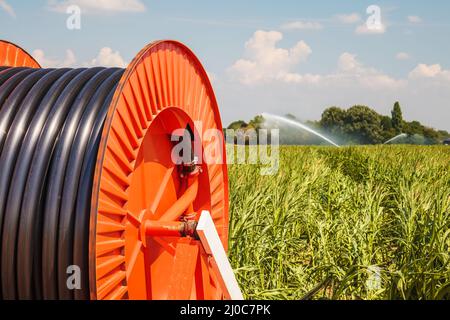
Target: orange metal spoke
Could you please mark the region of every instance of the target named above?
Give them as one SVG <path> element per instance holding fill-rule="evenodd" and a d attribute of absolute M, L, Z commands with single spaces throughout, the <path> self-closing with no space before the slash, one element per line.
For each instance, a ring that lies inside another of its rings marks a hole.
<path fill-rule="evenodd" d="M 198 189 L 198 180 L 194 180 L 192 184 L 186 190 L 182 196 L 160 217 L 160 221 L 174 221 L 178 219 L 189 207 L 195 199 L 197 195 Z"/>
<path fill-rule="evenodd" d="M 154 213 L 156 212 L 158 208 L 162 198 L 164 194 L 167 189 L 168 183 L 171 178 L 174 171 L 174 167 L 172 167 L 168 169 L 160 183 L 159 189 L 155 195 L 155 197 L 152 202 L 150 207 L 150 211 Z"/>
<path fill-rule="evenodd" d="M 138 256 L 141 252 L 142 246 L 142 242 L 140 241 L 138 241 L 133 249 L 131 257 L 127 266 L 127 279 L 130 278 L 130 277 L 133 272 L 135 268 L 138 257 Z"/>

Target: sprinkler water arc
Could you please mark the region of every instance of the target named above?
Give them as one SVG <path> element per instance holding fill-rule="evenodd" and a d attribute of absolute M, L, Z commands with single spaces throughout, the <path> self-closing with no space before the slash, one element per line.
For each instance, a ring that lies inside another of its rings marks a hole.
<path fill-rule="evenodd" d="M 388 144 L 393 142 L 399 139 L 408 137 L 408 135 L 404 133 L 402 133 L 386 141 L 384 144 Z"/>
<path fill-rule="evenodd" d="M 278 122 L 282 122 L 286 124 L 306 131 L 313 134 L 332 145 L 339 148 L 340 146 L 336 143 L 327 137 L 322 134 L 321 134 L 305 125 L 299 122 L 279 116 L 266 113 L 263 113 L 262 115 L 264 119 L 272 120 Z"/>

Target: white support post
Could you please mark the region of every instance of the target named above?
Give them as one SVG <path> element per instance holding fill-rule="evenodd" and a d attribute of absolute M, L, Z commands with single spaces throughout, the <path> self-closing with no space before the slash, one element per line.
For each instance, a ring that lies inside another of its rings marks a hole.
<path fill-rule="evenodd" d="M 211 255 L 213 259 L 213 267 L 221 283 L 222 288 L 224 288 L 226 298 L 233 300 L 244 300 L 242 293 L 239 287 L 233 271 L 230 264 L 225 251 L 210 214 L 208 211 L 202 211 L 196 230 L 202 244 L 207 254 Z"/>

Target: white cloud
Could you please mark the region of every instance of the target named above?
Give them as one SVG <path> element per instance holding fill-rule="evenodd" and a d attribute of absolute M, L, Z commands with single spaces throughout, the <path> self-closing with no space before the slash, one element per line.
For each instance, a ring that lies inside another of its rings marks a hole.
<path fill-rule="evenodd" d="M 440 64 L 426 65 L 428 64 L 419 64 L 414 70 L 409 73 L 409 78 L 412 79 L 432 79 L 448 81 L 450 80 L 450 70 L 446 70 L 442 68 Z"/>
<path fill-rule="evenodd" d="M 52 0 L 48 0 L 48 8 L 52 11 L 63 13 L 66 13 L 67 8 L 72 5 L 80 6 L 82 13 L 89 13 L 93 14 L 110 13 L 133 12 L 145 12 L 146 8 L 145 4 L 140 0 L 66 0 L 62 1 Z"/>
<path fill-rule="evenodd" d="M 339 14 L 335 16 L 338 21 L 345 24 L 353 24 L 358 22 L 361 21 L 361 16 L 357 13 L 352 13 L 348 14 Z"/>
<path fill-rule="evenodd" d="M 250 40 L 246 43 L 245 57 L 236 61 L 228 70 L 230 77 L 246 85 L 271 83 L 300 84 L 330 86 L 358 86 L 366 88 L 379 89 L 379 88 L 394 89 L 404 85 L 404 81 L 395 79 L 373 68 L 364 66 L 365 65 L 358 61 L 356 55 L 345 52 L 339 58 L 337 64 L 337 70 L 329 74 L 312 74 L 308 73 L 302 74 L 295 71 L 299 64 L 307 59 L 313 51 L 304 41 L 298 42 L 295 46 L 289 49 L 278 48 L 276 45 L 283 37 L 282 33 L 273 31 L 269 32 L 261 31 L 257 31 Z"/>
<path fill-rule="evenodd" d="M 0 8 L 1 8 L 9 15 L 14 18 L 16 18 L 16 15 L 14 10 L 12 6 L 8 4 L 5 0 L 0 0 Z"/>
<path fill-rule="evenodd" d="M 372 67 L 368 67 L 359 61 L 357 60 L 357 56 L 351 53 L 345 52 L 338 58 L 338 71 L 336 74 L 326 77 L 338 82 L 335 84 L 344 85 L 356 85 L 363 88 L 379 90 L 380 89 L 395 89 L 402 87 L 406 84 L 404 80 L 398 80 Z"/>
<path fill-rule="evenodd" d="M 384 34 L 387 30 L 386 25 L 382 23 L 379 27 L 373 27 L 369 28 L 366 22 L 363 24 L 356 27 L 355 32 L 358 35 L 375 35 Z"/>
<path fill-rule="evenodd" d="M 78 64 L 77 59 L 73 51 L 67 48 L 64 59 L 59 59 L 47 56 L 43 50 L 37 49 L 33 51 L 32 56 L 39 62 L 41 66 L 48 68 L 76 67 L 82 66 L 85 67 L 101 66 L 106 67 L 121 67 L 123 68 L 127 66 L 127 64 L 121 56 L 118 51 L 113 51 L 111 48 L 105 47 L 100 50 L 100 51 L 96 57 L 89 62 L 79 63 Z"/>
<path fill-rule="evenodd" d="M 245 47 L 245 58 L 237 60 L 228 70 L 230 75 L 242 83 L 247 84 L 253 84 L 271 81 L 279 79 L 287 81 L 291 78 L 292 69 L 299 63 L 306 60 L 313 50 L 303 41 L 299 42 L 290 49 L 278 48 L 276 45 L 283 37 L 282 33 L 275 31 L 268 32 L 259 30 L 255 32 L 251 39 L 246 42 Z"/>
<path fill-rule="evenodd" d="M 311 74 L 286 73 L 279 76 L 277 79 L 282 81 L 285 83 L 307 84 L 314 85 L 319 84 L 323 78 L 321 75 Z"/>
<path fill-rule="evenodd" d="M 128 65 L 127 64 L 121 56 L 119 52 L 118 51 L 114 51 L 110 48 L 109 47 L 105 47 L 100 50 L 100 51 L 96 58 L 92 59 L 90 63 L 88 63 L 88 66 L 92 66 L 115 67 L 119 67 L 124 68 Z"/>
<path fill-rule="evenodd" d="M 285 24 L 281 26 L 281 29 L 286 30 L 319 30 L 323 29 L 323 25 L 318 22 L 310 21 L 294 21 Z"/>
<path fill-rule="evenodd" d="M 421 23 L 423 21 L 421 17 L 417 16 L 408 16 L 408 20 L 409 22 L 414 24 Z"/>
<path fill-rule="evenodd" d="M 407 53 L 404 52 L 400 52 L 396 54 L 396 59 L 399 60 L 408 60 L 410 59 L 410 55 Z"/>
<path fill-rule="evenodd" d="M 32 56 L 39 62 L 42 67 L 48 68 L 52 68 L 73 67 L 76 63 L 76 59 L 75 55 L 72 50 L 68 49 L 66 51 L 65 59 L 61 60 L 50 57 L 47 57 L 44 51 L 40 49 L 37 49 L 33 51 Z"/>
<path fill-rule="evenodd" d="M 347 52 L 345 52 L 339 57 L 338 64 L 338 69 L 344 72 L 359 72 L 363 70 L 362 65 L 361 63 L 357 61 L 356 56 Z"/>

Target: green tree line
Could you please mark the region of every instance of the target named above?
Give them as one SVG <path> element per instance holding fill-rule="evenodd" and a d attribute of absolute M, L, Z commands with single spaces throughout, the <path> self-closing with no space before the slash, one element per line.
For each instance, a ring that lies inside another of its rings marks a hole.
<path fill-rule="evenodd" d="M 436 130 L 423 125 L 418 121 L 412 121 L 408 122 L 403 119 L 402 110 L 399 102 L 395 102 L 390 116 L 386 115 L 382 115 L 367 106 L 357 105 L 347 109 L 340 108 L 335 106 L 327 108 L 323 113 L 319 121 L 309 121 L 305 124 L 316 130 L 335 139 L 337 143 L 346 144 L 381 144 L 401 134 L 405 134 L 408 136 L 398 140 L 397 143 L 408 144 L 440 144 L 446 139 L 450 137 L 450 134 L 444 130 Z M 324 144 L 320 139 L 310 134 L 288 126 L 280 126 L 280 144 Z M 228 129 L 240 130 L 242 132 L 252 129 L 258 130 L 262 128 L 269 127 L 262 116 L 258 115 L 248 123 L 242 120 L 232 122 L 228 127 Z M 289 114 L 285 116 L 296 121 L 295 116 Z"/>

